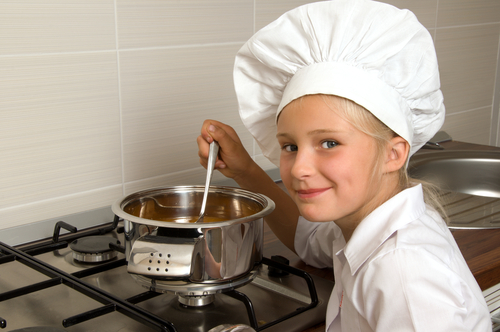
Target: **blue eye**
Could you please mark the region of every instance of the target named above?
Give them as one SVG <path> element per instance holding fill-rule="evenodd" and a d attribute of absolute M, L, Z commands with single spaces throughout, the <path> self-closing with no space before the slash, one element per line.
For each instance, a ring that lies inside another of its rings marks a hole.
<path fill-rule="evenodd" d="M 325 149 L 330 149 L 338 145 L 338 143 L 334 141 L 330 140 L 326 141 L 325 141 L 321 143 L 321 147 Z"/>
<path fill-rule="evenodd" d="M 297 146 L 295 145 L 287 144 L 282 147 L 282 149 L 288 152 L 293 152 L 298 150 Z"/>

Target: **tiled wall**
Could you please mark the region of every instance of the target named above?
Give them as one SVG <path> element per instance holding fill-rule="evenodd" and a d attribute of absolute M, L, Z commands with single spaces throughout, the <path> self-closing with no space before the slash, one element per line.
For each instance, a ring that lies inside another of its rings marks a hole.
<path fill-rule="evenodd" d="M 265 169 L 273 167 L 261 155 L 239 120 L 232 82 L 232 66 L 235 53 L 252 34 L 287 10 L 309 1 L 274 0 L 18 0 L 0 2 L 0 229 L 109 205 L 124 194 L 148 187 L 187 184 L 204 184 L 205 171 L 198 163 L 196 138 L 204 118 L 214 118 L 234 126 L 248 149 Z M 500 84 L 494 85 L 497 78 L 500 23 L 500 0 L 391 0 L 392 5 L 412 9 L 434 37 L 440 62 L 443 88 L 448 114 L 444 128 L 457 140 L 486 144 L 500 145 L 498 131 Z"/>

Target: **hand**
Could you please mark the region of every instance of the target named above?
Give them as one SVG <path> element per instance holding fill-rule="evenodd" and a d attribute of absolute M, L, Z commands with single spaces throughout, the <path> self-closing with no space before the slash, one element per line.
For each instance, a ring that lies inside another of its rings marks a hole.
<path fill-rule="evenodd" d="M 237 182 L 248 174 L 246 170 L 255 163 L 243 146 L 237 134 L 233 128 L 220 122 L 213 120 L 205 120 L 201 129 L 201 135 L 197 137 L 197 142 L 199 150 L 198 154 L 200 158 L 200 163 L 203 167 L 207 168 L 209 145 L 214 139 L 218 142 L 220 147 L 218 158 L 215 164 L 215 168 L 219 170 L 225 176 L 233 179 Z"/>
<path fill-rule="evenodd" d="M 250 156 L 243 146 L 238 136 L 232 127 L 214 120 L 205 120 L 202 126 L 201 134 L 197 139 L 199 150 L 200 164 L 206 168 L 208 161 L 209 144 L 214 140 L 218 141 L 220 146 L 218 159 L 215 164 L 215 168 L 227 177 L 234 179 L 241 188 L 263 194 L 272 199 L 276 205 L 276 209 L 264 219 L 272 230 L 287 247 L 294 251 L 294 243 L 295 233 L 299 212 L 297 207 L 289 195 L 278 186 L 268 175 Z"/>

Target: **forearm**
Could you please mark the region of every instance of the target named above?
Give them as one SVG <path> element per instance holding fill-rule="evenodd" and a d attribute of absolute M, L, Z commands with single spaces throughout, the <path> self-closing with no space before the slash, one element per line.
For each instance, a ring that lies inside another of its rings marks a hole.
<path fill-rule="evenodd" d="M 234 178 L 240 187 L 245 189 L 263 194 L 273 200 L 276 206 L 275 210 L 265 218 L 266 222 L 277 237 L 284 244 L 295 253 L 294 241 L 299 213 L 297 206 L 286 192 L 279 187 L 268 175 L 268 174 L 255 163 L 253 163 L 248 168 L 245 176 Z"/>

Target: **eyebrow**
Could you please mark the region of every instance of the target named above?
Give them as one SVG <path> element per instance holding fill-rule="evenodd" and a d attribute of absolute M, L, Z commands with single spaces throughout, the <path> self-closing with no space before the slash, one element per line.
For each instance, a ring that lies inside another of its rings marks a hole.
<path fill-rule="evenodd" d="M 317 129 L 308 132 L 307 135 L 311 136 L 313 135 L 329 133 L 345 133 L 346 131 L 339 130 L 323 129 Z M 286 137 L 289 135 L 286 133 L 279 133 L 279 131 L 276 135 L 277 138 L 282 137 Z"/>

